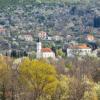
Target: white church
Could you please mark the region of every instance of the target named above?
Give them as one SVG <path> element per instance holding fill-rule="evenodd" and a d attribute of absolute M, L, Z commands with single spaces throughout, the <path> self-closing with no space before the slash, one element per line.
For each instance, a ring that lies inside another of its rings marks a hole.
<path fill-rule="evenodd" d="M 42 58 L 51 58 L 55 59 L 55 53 L 49 48 L 42 48 L 42 44 L 38 38 L 37 45 L 36 57 L 37 59 Z"/>

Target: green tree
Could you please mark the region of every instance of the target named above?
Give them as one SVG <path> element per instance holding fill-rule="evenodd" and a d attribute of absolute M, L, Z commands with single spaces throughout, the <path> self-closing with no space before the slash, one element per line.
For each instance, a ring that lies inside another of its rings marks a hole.
<path fill-rule="evenodd" d="M 65 53 L 61 50 L 63 49 L 59 49 L 57 50 L 56 51 L 56 55 L 62 57 L 66 56 L 65 55 Z"/>

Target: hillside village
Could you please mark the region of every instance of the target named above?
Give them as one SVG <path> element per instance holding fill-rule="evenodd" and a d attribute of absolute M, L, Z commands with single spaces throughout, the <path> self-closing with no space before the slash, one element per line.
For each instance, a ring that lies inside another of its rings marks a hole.
<path fill-rule="evenodd" d="M 100 0 L 0 0 L 0 100 L 100 100 Z"/>
<path fill-rule="evenodd" d="M 21 56 L 34 54 L 35 58 L 36 56 L 37 49 L 36 51 L 37 41 L 39 37 L 40 39 L 43 47 L 49 48 L 54 52 L 56 57 L 58 56 L 67 56 L 69 51 L 69 48 L 78 49 L 88 48 L 92 50 L 89 51 L 96 53 L 93 55 L 98 56 L 100 56 L 100 29 L 100 9 L 98 4 L 90 5 L 89 6 L 81 4 L 77 4 L 66 5 L 57 3 L 53 4 L 44 3 L 40 4 L 27 4 L 22 6 L 20 5 L 16 5 L 10 6 L 0 9 L 0 53 L 6 55 L 11 55 L 15 54 L 19 57 Z M 81 48 L 77 45 L 79 45 L 86 45 Z M 61 52 L 61 54 L 59 55 L 60 54 L 56 52 Z"/>

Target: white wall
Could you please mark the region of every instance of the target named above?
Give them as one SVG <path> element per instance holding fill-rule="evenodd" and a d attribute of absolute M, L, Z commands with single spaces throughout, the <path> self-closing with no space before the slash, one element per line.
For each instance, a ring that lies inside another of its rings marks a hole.
<path fill-rule="evenodd" d="M 55 56 L 54 52 L 43 52 L 42 55 L 43 58 L 55 58 Z"/>
<path fill-rule="evenodd" d="M 72 49 L 68 48 L 67 51 L 67 56 L 69 57 L 80 56 L 91 55 L 92 50 L 90 49 L 92 48 L 84 49 Z"/>

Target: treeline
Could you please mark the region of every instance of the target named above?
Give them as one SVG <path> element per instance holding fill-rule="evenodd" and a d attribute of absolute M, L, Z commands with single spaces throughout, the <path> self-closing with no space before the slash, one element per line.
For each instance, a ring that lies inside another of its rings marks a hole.
<path fill-rule="evenodd" d="M 17 59 L 17 60 L 7 57 L 0 56 L 0 100 L 99 100 L 100 98 L 100 85 L 99 81 L 100 81 L 97 77 L 99 74 L 100 69 L 99 68 L 99 60 L 96 60 L 92 58 L 85 59 L 81 61 L 79 61 L 75 59 L 65 60 L 61 60 L 57 62 L 51 59 L 47 60 L 39 59 L 41 60 L 31 60 L 28 58 L 23 58 L 21 61 Z"/>

